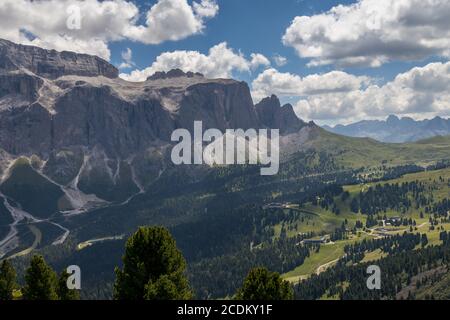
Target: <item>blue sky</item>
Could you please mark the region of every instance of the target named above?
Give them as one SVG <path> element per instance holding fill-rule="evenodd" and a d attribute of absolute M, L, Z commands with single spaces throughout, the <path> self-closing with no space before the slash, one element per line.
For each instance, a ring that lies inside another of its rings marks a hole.
<path fill-rule="evenodd" d="M 305 61 L 297 57 L 293 49 L 283 46 L 281 39 L 290 22 L 298 15 L 309 14 L 326 10 L 339 3 L 336 1 L 329 1 L 269 0 L 227 0 L 218 2 L 220 8 L 219 15 L 207 22 L 205 30 L 201 33 L 180 41 L 171 41 L 153 46 L 149 46 L 128 41 L 122 41 L 111 45 L 112 53 L 112 61 L 119 65 L 121 60 L 121 52 L 125 46 L 133 49 L 135 64 L 141 68 L 147 67 L 157 56 L 163 52 L 178 50 L 194 50 L 206 53 L 213 46 L 225 41 L 232 47 L 247 55 L 254 52 L 259 52 L 269 57 L 278 54 L 287 57 L 290 62 L 279 70 L 292 71 L 300 73 L 312 72 L 305 67 Z M 250 81 L 252 76 L 244 73 L 234 75 L 243 80 Z M 149 3 L 147 1 L 135 1 L 139 4 Z"/>
<path fill-rule="evenodd" d="M 157 56 L 164 52 L 179 50 L 195 50 L 206 54 L 212 46 L 225 41 L 233 48 L 247 55 L 254 52 L 259 52 L 270 58 L 278 54 L 287 58 L 288 62 L 285 66 L 277 68 L 283 72 L 291 72 L 303 75 L 325 72 L 337 69 L 333 66 L 311 68 L 306 66 L 309 59 L 300 58 L 292 48 L 284 46 L 281 40 L 284 33 L 295 17 L 305 15 L 309 16 L 328 11 L 334 6 L 355 3 L 356 1 L 318 0 L 219 0 L 220 11 L 217 16 L 206 23 L 206 28 L 202 33 L 177 41 L 170 41 L 157 45 L 147 45 L 129 41 L 114 42 L 110 46 L 112 53 L 112 62 L 118 66 L 121 62 L 121 52 L 126 48 L 131 48 L 133 52 L 133 59 L 137 67 L 143 69 L 153 62 Z M 439 57 L 432 57 L 428 59 L 411 61 L 398 61 L 384 65 L 378 68 L 359 67 L 355 68 L 338 68 L 359 75 L 368 75 L 380 79 L 384 82 L 391 80 L 398 74 L 418 65 L 422 66 L 432 61 L 440 61 Z M 235 72 L 233 76 L 250 83 L 255 74 Z M 134 0 L 136 4 L 143 8 L 148 8 L 157 1 Z"/>
<path fill-rule="evenodd" d="M 255 103 L 266 96 L 276 94 L 283 103 L 291 103 L 299 117 L 325 124 L 346 123 L 364 119 L 380 119 L 392 114 L 420 119 L 450 115 L 450 2 L 446 0 L 186 0 L 36 0 L 1 0 L 0 5 L 0 37 L 13 41 L 58 50 L 66 50 L 98 55 L 119 67 L 123 78 L 130 81 L 143 81 L 154 72 L 176 68 L 203 73 L 208 77 L 231 77 L 248 82 Z M 285 63 L 277 63 L 276 56 L 282 57 Z"/>
<path fill-rule="evenodd" d="M 158 55 L 164 52 L 179 50 L 193 50 L 205 53 L 213 46 L 225 41 L 230 47 L 240 51 L 246 55 L 255 52 L 260 52 L 270 59 L 277 54 L 287 58 L 288 62 L 285 66 L 279 67 L 279 71 L 296 73 L 302 75 L 335 70 L 333 66 L 310 68 L 306 66 L 308 59 L 302 59 L 296 54 L 294 49 L 284 46 L 281 39 L 284 33 L 296 16 L 303 15 L 312 15 L 326 11 L 337 5 L 353 3 L 356 1 L 316 0 L 219 0 L 220 11 L 218 15 L 206 23 L 206 28 L 202 33 L 177 41 L 170 41 L 157 45 L 147 45 L 129 41 L 114 42 L 110 45 L 113 63 L 119 66 L 122 60 L 121 53 L 126 47 L 133 50 L 133 60 L 138 68 L 143 69 L 152 63 Z M 367 74 L 378 78 L 391 79 L 400 72 L 410 69 L 411 65 L 418 64 L 414 63 L 394 63 L 378 68 L 350 68 L 351 72 L 355 74 Z M 234 72 L 233 76 L 244 81 L 251 82 L 255 74 Z M 143 8 L 147 8 L 157 1 L 150 1 L 136 0 L 135 3 Z"/>

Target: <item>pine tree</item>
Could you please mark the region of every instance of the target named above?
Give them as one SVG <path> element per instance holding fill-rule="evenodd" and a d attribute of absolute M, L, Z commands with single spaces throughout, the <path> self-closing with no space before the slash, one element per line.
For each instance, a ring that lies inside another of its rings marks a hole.
<path fill-rule="evenodd" d="M 171 280 L 169 276 L 165 275 L 158 278 L 157 282 L 152 282 L 150 281 L 147 285 L 145 289 L 146 293 L 145 294 L 145 300 L 172 300 L 177 297 L 177 288 L 174 281 Z"/>
<path fill-rule="evenodd" d="M 0 266 L 0 300 L 13 300 L 13 291 L 16 286 L 16 273 L 12 265 L 9 260 L 4 260 Z"/>
<path fill-rule="evenodd" d="M 350 205 L 351 211 L 355 213 L 359 213 L 360 205 L 358 200 L 356 199 L 358 198 L 353 198 L 353 200 L 352 200 Z"/>
<path fill-rule="evenodd" d="M 278 273 L 268 271 L 266 268 L 253 268 L 244 281 L 243 286 L 238 292 L 236 296 L 237 300 L 258 300 L 262 301 L 281 300 L 293 300 L 293 289 L 289 283 L 283 280 Z"/>
<path fill-rule="evenodd" d="M 78 300 L 80 299 L 79 290 L 69 289 L 67 285 L 67 281 L 69 277 L 69 275 L 65 269 L 60 275 L 58 281 L 57 294 L 60 300 Z"/>
<path fill-rule="evenodd" d="M 57 276 L 55 272 L 46 263 L 42 256 L 34 256 L 31 260 L 29 268 L 26 270 L 25 279 L 25 286 L 23 289 L 23 298 L 26 300 L 58 300 L 57 289 Z"/>
<path fill-rule="evenodd" d="M 428 239 L 426 234 L 422 234 L 421 243 L 422 248 L 426 247 L 428 243 Z"/>
<path fill-rule="evenodd" d="M 123 269 L 116 268 L 116 282 L 114 286 L 114 298 L 121 300 L 135 300 L 152 299 L 181 300 L 190 299 L 192 295 L 189 286 L 187 278 L 185 276 L 186 262 L 181 253 L 177 248 L 175 241 L 167 229 L 160 227 L 141 227 L 127 242 L 123 259 Z"/>

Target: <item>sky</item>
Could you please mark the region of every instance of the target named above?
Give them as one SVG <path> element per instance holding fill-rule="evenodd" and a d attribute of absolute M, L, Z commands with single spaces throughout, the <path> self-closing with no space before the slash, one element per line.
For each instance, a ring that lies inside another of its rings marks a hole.
<path fill-rule="evenodd" d="M 156 71 L 166 71 L 175 68 L 202 73 L 209 78 L 233 78 L 248 82 L 255 103 L 275 93 L 283 103 L 291 103 L 300 118 L 323 124 L 349 123 L 365 119 L 382 119 L 391 114 L 419 119 L 450 116 L 450 0 L 363 0 L 355 1 L 319 0 L 104 0 L 0 0 L 0 37 L 19 43 L 35 45 L 49 49 L 66 50 L 98 55 L 118 67 L 123 78 L 129 81 L 143 81 Z"/>

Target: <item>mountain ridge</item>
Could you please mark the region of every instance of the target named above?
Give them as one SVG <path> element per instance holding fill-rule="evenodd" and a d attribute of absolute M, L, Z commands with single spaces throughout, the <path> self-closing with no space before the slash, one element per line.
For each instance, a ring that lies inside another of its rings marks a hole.
<path fill-rule="evenodd" d="M 64 75 L 95 76 L 104 76 L 110 78 L 117 78 L 119 74 L 118 69 L 103 59 L 96 56 L 65 51 L 59 52 L 55 50 L 47 50 L 39 47 L 17 44 L 7 40 L 0 39 L 0 70 L 12 71 L 13 70 L 27 69 L 37 75 L 52 79 L 55 79 Z"/>
<path fill-rule="evenodd" d="M 400 118 L 394 115 L 390 115 L 385 121 L 381 120 L 365 120 L 347 125 L 337 125 L 333 127 L 327 126 L 322 127 L 328 131 L 346 136 L 357 137 L 369 137 L 382 142 L 398 143 L 419 141 L 436 136 L 443 136 L 450 135 L 450 119 L 445 119 L 438 116 L 432 119 L 421 120 L 417 121 L 409 117 Z"/>

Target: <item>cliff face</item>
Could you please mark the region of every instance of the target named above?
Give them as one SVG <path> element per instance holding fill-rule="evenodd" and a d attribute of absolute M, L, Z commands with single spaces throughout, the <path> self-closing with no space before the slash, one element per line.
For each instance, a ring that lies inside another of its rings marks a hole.
<path fill-rule="evenodd" d="M 109 157 L 116 158 L 126 158 L 135 153 L 142 151 L 157 139 L 168 141 L 170 134 L 173 129 L 173 121 L 168 111 L 162 107 L 161 103 L 155 99 L 147 99 L 131 102 L 119 96 L 112 86 L 94 86 L 87 84 L 73 86 L 55 102 L 52 118 L 52 131 L 49 137 L 51 149 L 59 149 L 69 146 L 84 146 L 88 148 L 99 147 L 104 150 Z"/>
<path fill-rule="evenodd" d="M 195 120 L 202 120 L 204 128 L 217 128 L 223 132 L 227 129 L 235 129 L 239 128 L 243 129 L 256 128 L 260 127 L 247 84 L 230 80 L 226 81 L 199 83 L 189 87 L 181 101 L 179 110 L 177 114 L 177 126 L 179 127 L 191 129 Z"/>
<path fill-rule="evenodd" d="M 55 79 L 64 75 L 95 76 L 102 76 L 110 78 L 118 78 L 118 70 L 106 61 L 98 57 L 70 52 L 59 52 L 52 50 L 46 50 L 41 48 L 16 44 L 9 41 L 0 39 L 0 69 L 9 71 L 16 70 L 23 68 L 29 70 L 37 75 L 51 79 Z"/>

